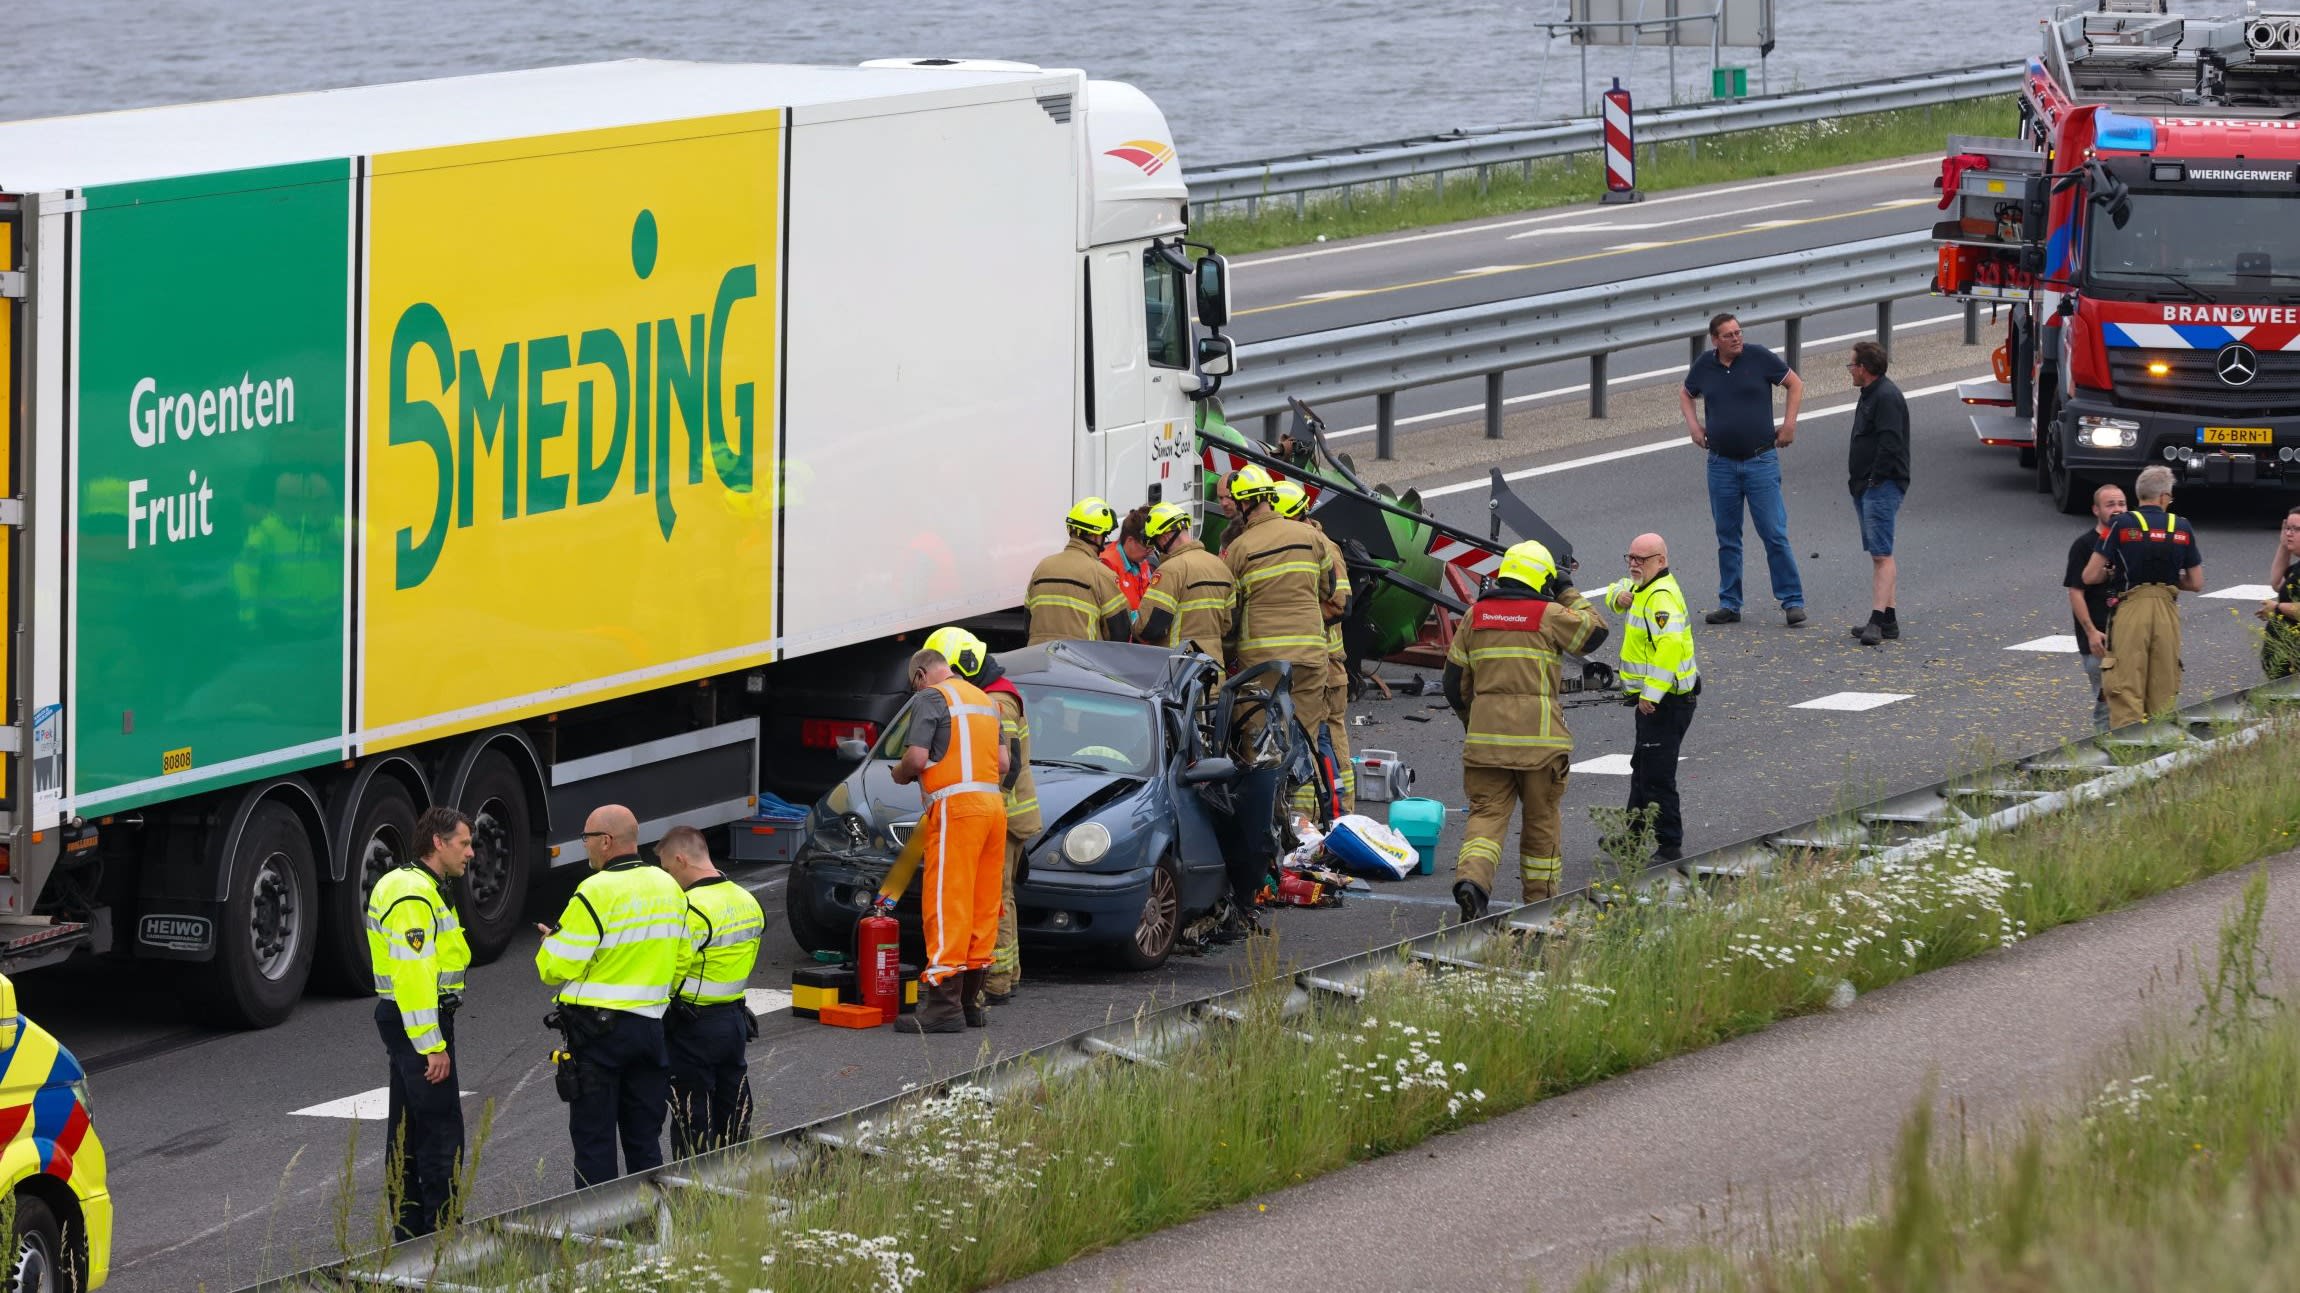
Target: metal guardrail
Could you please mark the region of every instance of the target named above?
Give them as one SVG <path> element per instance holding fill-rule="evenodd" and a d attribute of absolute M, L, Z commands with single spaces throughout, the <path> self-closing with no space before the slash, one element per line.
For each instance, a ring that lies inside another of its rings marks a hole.
<path fill-rule="evenodd" d="M 1236 376 L 1225 380 L 1220 394 L 1224 415 L 1235 423 L 1257 415 L 1266 419 L 1265 440 L 1272 440 L 1289 396 L 1313 401 L 1375 396 L 1377 457 L 1392 457 L 1395 393 L 1405 389 L 1484 376 L 1486 436 L 1500 439 L 1503 375 L 1511 370 L 1580 358 L 1590 360 L 1590 416 L 1605 417 L 1607 358 L 1615 351 L 1686 338 L 1697 356 L 1714 313 L 1731 310 L 1745 322 L 1788 322 L 1787 362 L 1798 367 L 1803 318 L 1817 313 L 1866 305 L 1877 306 L 1879 342 L 1890 347 L 1890 303 L 1929 292 L 1936 263 L 1935 245 L 1928 233 L 1915 232 L 1577 289 L 1534 295 L 1261 342 L 1239 348 Z"/>
<path fill-rule="evenodd" d="M 921 1096 L 960 1085 L 983 1087 L 996 1098 L 1028 1098 L 1047 1084 L 1101 1063 L 1154 1064 L 1197 1038 L 1217 1033 L 1247 1018 L 1238 1004 L 1277 985 L 1264 982 L 1087 1030 L 950 1078 L 925 1091 L 908 1092 L 740 1145 L 465 1224 L 453 1231 L 252 1286 L 240 1293 L 323 1293 L 388 1288 L 474 1293 L 494 1263 L 521 1258 L 563 1280 L 569 1270 L 622 1257 L 660 1254 L 678 1240 L 678 1206 L 709 1196 L 747 1200 L 773 1212 L 790 1208 L 777 1182 L 829 1154 L 875 1152 L 863 1124 L 883 1130 Z M 1815 852 L 1857 852 L 1865 866 L 1911 863 L 1950 844 L 2103 799 L 2218 753 L 2248 747 L 2265 737 L 2275 707 L 2300 713 L 2300 677 L 2267 683 L 2190 706 L 2164 722 L 2092 738 L 1640 872 L 1627 882 L 1664 902 L 1692 886 L 1764 872 L 1783 859 Z M 1600 900 L 1589 889 L 1289 973 L 1280 1017 L 1295 1018 L 1354 1006 L 1371 974 L 1405 964 L 1477 972 L 1486 943 L 1505 932 L 1540 938 L 1561 928 L 1576 906 Z M 545 1290 L 545 1276 L 488 1290 Z M 2136 763 L 2118 758 L 2118 750 L 2166 752 Z"/>
<path fill-rule="evenodd" d="M 1396 185 L 1405 180 L 1431 175 L 1441 193 L 1446 173 L 1474 169 L 1484 175 L 1493 167 L 1598 151 L 1602 137 L 1601 120 L 1589 116 L 1546 125 L 1505 126 L 1220 165 L 1187 174 L 1190 202 L 1195 212 L 1226 202 L 1245 202 L 1252 217 L 1264 199 L 1293 195 L 1297 213 L 1305 211 L 1309 194 L 1372 184 Z M 1638 142 L 1645 144 L 1697 140 L 1742 131 L 1807 123 L 1849 115 L 1946 104 L 2013 93 L 2021 83 L 2021 63 L 1932 73 L 1707 105 L 1671 107 L 1639 113 L 1636 124 Z"/>

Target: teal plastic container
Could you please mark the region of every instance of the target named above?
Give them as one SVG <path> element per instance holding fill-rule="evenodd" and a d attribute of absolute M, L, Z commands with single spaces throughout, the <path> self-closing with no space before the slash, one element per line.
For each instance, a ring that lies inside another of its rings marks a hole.
<path fill-rule="evenodd" d="M 1436 854 L 1445 819 L 1446 808 L 1440 801 L 1424 798 L 1405 798 L 1392 801 L 1389 806 L 1388 823 L 1416 848 L 1419 859 L 1417 873 L 1423 875 L 1434 874 L 1436 867 Z"/>

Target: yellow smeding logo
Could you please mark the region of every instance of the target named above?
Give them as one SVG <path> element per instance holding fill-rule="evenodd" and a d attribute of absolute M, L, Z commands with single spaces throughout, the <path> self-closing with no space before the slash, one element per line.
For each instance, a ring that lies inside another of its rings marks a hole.
<path fill-rule="evenodd" d="M 370 628 L 363 657 L 362 726 L 369 729 L 482 709 L 505 718 L 658 685 L 728 667 L 726 653 L 771 639 L 780 296 L 782 114 L 763 112 L 375 157 L 370 166 L 364 576 Z"/>

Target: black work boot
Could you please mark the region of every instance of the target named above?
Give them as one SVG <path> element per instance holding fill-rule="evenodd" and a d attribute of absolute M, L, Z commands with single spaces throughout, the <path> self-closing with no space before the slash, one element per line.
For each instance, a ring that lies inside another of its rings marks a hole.
<path fill-rule="evenodd" d="M 1489 896 L 1487 891 L 1472 881 L 1460 880 L 1453 887 L 1453 896 L 1459 908 L 1462 922 L 1467 923 L 1484 917 L 1489 909 Z"/>
<path fill-rule="evenodd" d="M 964 1024 L 970 1028 L 983 1028 L 987 1026 L 987 1014 L 985 1009 L 983 985 L 988 973 L 986 969 L 968 969 L 961 974 L 960 991 Z"/>
<path fill-rule="evenodd" d="M 913 1034 L 946 1034 L 963 1032 L 966 1026 L 960 988 L 961 976 L 953 975 L 935 984 L 921 983 L 922 1003 L 914 1014 L 898 1016 L 894 1023 L 895 1031 Z"/>

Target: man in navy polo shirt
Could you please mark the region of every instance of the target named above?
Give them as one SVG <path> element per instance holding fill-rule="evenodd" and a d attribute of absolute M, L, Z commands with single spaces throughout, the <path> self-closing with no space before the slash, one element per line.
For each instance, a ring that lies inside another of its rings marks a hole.
<path fill-rule="evenodd" d="M 1739 321 L 1730 313 L 1719 313 L 1708 324 L 1713 347 L 1694 361 L 1680 391 L 1681 411 L 1694 446 L 1708 450 L 1707 482 L 1719 549 L 1720 604 L 1704 618 L 1711 624 L 1739 622 L 1742 603 L 1743 506 L 1747 509 L 1766 551 L 1771 588 L 1791 627 L 1806 620 L 1800 578 L 1787 535 L 1787 518 L 1776 449 L 1793 443 L 1802 393 L 1801 381 L 1781 358 L 1762 346 L 1746 344 Z M 1773 387 L 1786 389 L 1786 408 L 1777 431 L 1773 421 Z M 1706 421 L 1696 413 L 1695 398 L 1702 399 Z"/>

